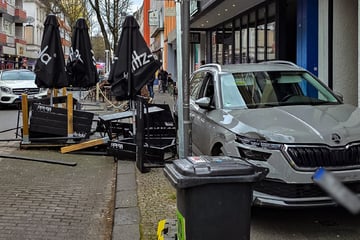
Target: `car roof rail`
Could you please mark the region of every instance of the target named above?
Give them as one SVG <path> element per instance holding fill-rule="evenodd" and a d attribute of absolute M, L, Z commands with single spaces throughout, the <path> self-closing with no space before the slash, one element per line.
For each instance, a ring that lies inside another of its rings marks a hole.
<path fill-rule="evenodd" d="M 221 68 L 220 64 L 214 63 L 208 63 L 210 64 L 201 65 L 200 68 L 211 67 L 217 68 L 219 72 L 221 72 Z"/>
<path fill-rule="evenodd" d="M 282 64 L 291 66 L 295 67 L 300 68 L 299 66 L 294 63 L 290 61 L 282 60 L 271 60 L 273 61 L 268 61 L 262 62 L 260 63 L 269 64 Z"/>

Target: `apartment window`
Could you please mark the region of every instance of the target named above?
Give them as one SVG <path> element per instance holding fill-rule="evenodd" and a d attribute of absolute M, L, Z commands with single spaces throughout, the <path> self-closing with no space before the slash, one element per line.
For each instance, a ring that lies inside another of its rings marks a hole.
<path fill-rule="evenodd" d="M 3 23 L 4 25 L 4 30 L 6 33 L 6 34 L 10 35 L 14 35 L 14 24 L 6 20 L 5 19 Z"/>

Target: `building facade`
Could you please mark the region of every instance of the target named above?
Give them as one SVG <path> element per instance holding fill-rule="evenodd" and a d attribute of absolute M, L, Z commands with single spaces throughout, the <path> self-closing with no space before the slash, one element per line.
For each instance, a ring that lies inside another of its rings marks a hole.
<path fill-rule="evenodd" d="M 44 30 L 44 23 L 47 16 L 49 12 L 46 8 L 40 1 L 36 0 L 24 0 L 24 7 L 27 11 L 28 16 L 28 20 L 24 26 L 25 38 L 27 43 L 26 48 L 28 58 L 27 63 L 29 69 L 33 69 L 34 66 L 40 52 L 42 38 Z M 63 48 L 64 54 L 65 59 L 68 59 L 71 42 L 71 29 L 63 15 L 61 14 L 58 15 L 60 35 Z"/>
<path fill-rule="evenodd" d="M 269 61 L 274 60 L 285 60 L 293 62 L 309 70 L 332 89 L 344 96 L 344 102 L 360 106 L 360 82 L 359 78 L 360 70 L 359 66 L 360 62 L 359 50 L 360 42 L 359 16 L 360 10 L 359 4 L 360 0 L 248 0 L 210 0 L 204 1 L 190 0 L 190 30 L 189 34 L 190 72 L 196 69 L 204 62 L 208 63 L 215 62 L 222 64 L 230 64 Z M 176 77 L 176 20 L 175 1 L 159 1 L 151 0 L 149 25 L 153 19 L 158 19 L 156 24 L 152 25 L 150 29 L 151 41 L 151 49 L 163 63 L 165 68 Z"/>
<path fill-rule="evenodd" d="M 23 4 L 22 0 L 9 0 L 11 1 L 0 0 L 0 69 L 7 69 L 22 68 L 26 63 L 27 52 L 26 51 L 26 41 L 24 40 L 24 36 L 23 23 L 25 23 L 27 19 L 27 15 L 23 8 Z"/>
<path fill-rule="evenodd" d="M 265 0 L 242 1 L 228 0 L 222 1 L 211 0 L 207 1 L 192 1 L 191 8 L 191 32 L 200 34 L 200 43 L 191 44 L 191 69 L 198 67 L 201 58 L 208 62 L 217 62 L 223 64 L 229 64 L 247 62 L 258 62 L 278 59 L 291 61 L 307 69 L 317 76 L 331 88 L 344 96 L 344 102 L 359 105 L 359 62 L 358 58 L 359 26 L 359 7 L 358 0 L 341 1 L 333 0 Z"/>

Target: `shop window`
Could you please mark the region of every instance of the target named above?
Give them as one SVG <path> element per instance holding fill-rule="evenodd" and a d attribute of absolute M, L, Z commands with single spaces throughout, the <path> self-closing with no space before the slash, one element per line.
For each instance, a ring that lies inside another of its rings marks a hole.
<path fill-rule="evenodd" d="M 248 54 L 249 58 L 248 61 L 251 62 L 256 62 L 255 54 L 256 50 L 256 20 L 256 16 L 255 12 L 251 12 L 250 14 L 249 29 L 249 33 L 248 31 L 249 37 L 249 50 Z"/>
<path fill-rule="evenodd" d="M 224 64 L 230 64 L 232 63 L 233 45 L 232 25 L 232 24 L 233 23 L 229 23 L 225 25 L 223 33 L 223 40 L 224 60 Z"/>
<path fill-rule="evenodd" d="M 216 62 L 217 58 L 216 55 L 217 57 L 217 49 L 216 45 L 217 47 L 216 38 L 217 34 L 215 30 L 213 33 L 212 31 L 212 62 Z"/>
<path fill-rule="evenodd" d="M 214 29 L 211 33 L 211 58 L 212 62 L 217 62 L 222 64 L 258 62 L 276 59 L 276 9 L 276 1 L 267 1 L 243 13 L 239 16 L 224 24 L 219 25 L 217 29 Z"/>
<path fill-rule="evenodd" d="M 241 49 L 240 42 L 241 34 L 240 30 L 235 30 L 235 57 L 234 59 L 235 63 L 241 63 Z"/>
<path fill-rule="evenodd" d="M 242 46 L 241 50 L 242 58 L 242 63 L 244 63 L 248 62 L 248 28 L 247 30 L 248 16 L 246 15 L 242 17 L 242 28 L 241 32 Z"/>
<path fill-rule="evenodd" d="M 218 30 L 216 34 L 217 38 L 216 39 L 217 42 L 216 47 L 217 52 L 216 57 L 216 62 L 220 64 L 223 64 L 223 43 L 224 39 L 223 32 Z"/>
<path fill-rule="evenodd" d="M 275 36 L 276 36 L 275 31 L 275 27 L 276 25 L 275 20 L 274 22 L 268 23 L 267 26 L 267 34 L 266 32 L 267 38 L 267 60 L 275 60 L 276 58 L 276 53 L 275 49 L 276 45 Z"/>
<path fill-rule="evenodd" d="M 265 59 L 265 49 L 266 51 L 265 42 L 266 32 L 265 15 L 266 11 L 265 7 L 258 9 L 258 15 L 257 38 L 257 61 L 264 61 Z"/>

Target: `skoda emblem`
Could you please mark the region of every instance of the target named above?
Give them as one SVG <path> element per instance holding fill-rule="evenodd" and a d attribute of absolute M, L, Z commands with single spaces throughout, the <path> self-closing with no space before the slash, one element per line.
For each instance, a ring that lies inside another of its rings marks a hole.
<path fill-rule="evenodd" d="M 337 144 L 339 144 L 341 141 L 341 137 L 337 134 L 335 133 L 334 132 L 331 136 L 332 141 L 336 143 Z"/>

